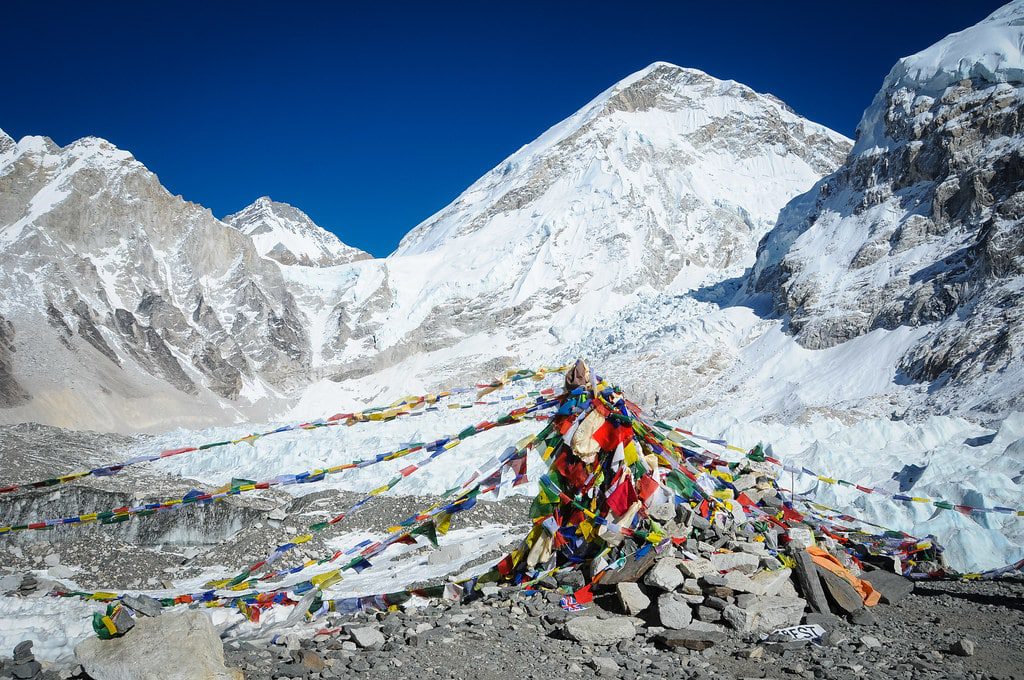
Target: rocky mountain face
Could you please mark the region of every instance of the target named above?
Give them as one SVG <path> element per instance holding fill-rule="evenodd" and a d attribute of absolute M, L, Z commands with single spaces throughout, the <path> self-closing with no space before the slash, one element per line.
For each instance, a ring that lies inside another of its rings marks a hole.
<path fill-rule="evenodd" d="M 897 63 L 863 117 L 854 150 L 841 168 L 783 209 L 778 225 L 760 245 L 751 288 L 772 295 L 776 312 L 787 315 L 790 329 L 803 346 L 815 349 L 835 346 L 879 328 L 922 327 L 927 333 L 905 351 L 898 365 L 905 381 L 929 383 L 942 392 L 944 404 L 997 412 L 1020 406 L 1024 317 L 1020 303 L 1024 279 L 1024 59 L 1024 3 L 1013 2 L 978 24 Z"/>
<path fill-rule="evenodd" d="M 5 420 L 33 419 L 63 425 L 132 430 L 174 422 L 209 422 L 223 418 L 224 403 L 246 402 L 246 390 L 262 390 L 264 384 L 294 385 L 305 377 L 309 361 L 308 340 L 301 316 L 276 264 L 259 256 L 250 238 L 214 218 L 206 209 L 171 195 L 141 163 L 103 140 L 88 137 L 63 148 L 43 137 L 26 137 L 14 145 L 6 134 L 0 161 L 0 290 L 0 384 Z"/>
<path fill-rule="evenodd" d="M 322 267 L 340 265 L 359 260 L 372 258 L 370 254 L 345 244 L 335 235 L 314 223 L 304 212 L 290 205 L 272 200 L 265 195 L 237 213 L 225 217 L 224 221 L 250 237 L 259 254 L 286 265 L 296 265 Z"/>

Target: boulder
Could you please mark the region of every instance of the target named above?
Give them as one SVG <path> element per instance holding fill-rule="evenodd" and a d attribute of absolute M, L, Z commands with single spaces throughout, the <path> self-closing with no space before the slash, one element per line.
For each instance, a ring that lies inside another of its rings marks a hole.
<path fill-rule="evenodd" d="M 171 669 L 176 677 L 210 680 L 241 680 L 243 676 L 240 670 L 229 669 L 225 666 L 223 645 L 209 618 L 199 610 L 186 610 L 167 614 L 154 618 L 140 618 L 129 635 L 109 640 L 101 640 L 95 637 L 87 639 L 75 647 L 75 657 L 87 674 L 95 680 L 161 680 L 168 677 Z"/>
<path fill-rule="evenodd" d="M 681 630 L 669 630 L 659 634 L 655 639 L 663 646 L 670 649 L 683 648 L 698 651 L 704 650 L 725 639 L 725 632 L 690 628 Z"/>
<path fill-rule="evenodd" d="M 654 565 L 658 555 L 651 549 L 640 558 L 630 557 L 621 568 L 607 573 L 602 579 L 601 584 L 605 586 L 609 586 L 624 582 L 635 582 L 640 580 Z"/>
<path fill-rule="evenodd" d="M 662 558 L 657 561 L 644 578 L 644 583 L 665 592 L 671 592 L 683 584 L 685 577 L 678 567 L 679 561 L 673 558 Z"/>
<path fill-rule="evenodd" d="M 443 546 L 436 549 L 428 553 L 427 562 L 430 565 L 443 565 L 455 562 L 465 557 L 467 551 L 465 545 L 456 543 Z"/>
<path fill-rule="evenodd" d="M 612 645 L 625 640 L 631 640 L 637 632 L 632 619 L 624 617 L 615 617 L 607 619 L 599 619 L 593 616 L 580 616 L 568 620 L 564 627 L 564 632 L 569 638 L 578 642 L 601 645 Z"/>
<path fill-rule="evenodd" d="M 752 630 L 759 632 L 768 632 L 781 628 L 799 625 L 803 617 L 807 602 L 801 598 L 766 597 L 760 599 L 745 611 L 756 616 L 752 625 Z"/>
<path fill-rule="evenodd" d="M 815 565 L 810 555 L 805 550 L 796 550 L 793 554 L 796 564 L 795 572 L 800 591 L 810 604 L 813 611 L 820 613 L 830 613 L 830 609 Z"/>
<path fill-rule="evenodd" d="M 692 621 L 692 611 L 689 605 L 685 600 L 673 593 L 664 593 L 657 598 L 657 611 L 660 625 L 668 629 L 680 629 L 688 627 Z"/>
<path fill-rule="evenodd" d="M 764 571 L 756 574 L 750 579 L 755 590 L 748 591 L 757 595 L 766 596 L 774 596 L 778 594 L 790 580 L 792 572 L 789 568 L 783 568 L 775 571 Z"/>
<path fill-rule="evenodd" d="M 636 583 L 628 582 L 616 584 L 616 592 L 619 601 L 624 611 L 630 615 L 634 616 L 645 610 L 651 603 L 650 598 L 645 595 Z"/>
<path fill-rule="evenodd" d="M 760 561 L 759 556 L 741 552 L 734 552 L 730 553 L 718 553 L 712 554 L 710 560 L 713 568 L 717 571 L 730 571 L 734 570 L 742 573 L 751 574 L 758 569 Z"/>
<path fill-rule="evenodd" d="M 902 600 L 911 594 L 914 590 L 914 582 L 900 575 L 884 570 L 875 570 L 862 573 L 861 578 L 869 582 L 879 593 L 883 602 L 893 604 Z"/>
<path fill-rule="evenodd" d="M 725 583 L 724 587 L 729 589 L 736 593 L 747 593 L 762 594 L 763 587 L 755 582 L 749 577 L 737 571 L 732 571 L 724 574 Z"/>
<path fill-rule="evenodd" d="M 863 599 L 854 587 L 847 580 L 825 568 L 819 566 L 817 569 L 820 580 L 834 605 L 845 614 L 853 614 L 864 607 Z"/>
<path fill-rule="evenodd" d="M 684 560 L 678 563 L 678 568 L 685 577 L 689 579 L 699 579 L 712 574 L 716 574 L 717 570 L 713 567 L 711 561 L 703 558 L 698 558 L 693 560 Z"/>
<path fill-rule="evenodd" d="M 728 626 L 734 630 L 741 632 L 748 632 L 752 630 L 757 617 L 756 613 L 748 609 L 744 609 L 734 605 L 728 605 L 721 613 L 722 618 Z"/>
<path fill-rule="evenodd" d="M 349 633 L 353 640 L 359 648 L 379 650 L 385 643 L 385 639 L 382 633 L 376 628 L 366 626 L 350 628 Z"/>
<path fill-rule="evenodd" d="M 141 593 L 140 595 L 123 595 L 121 598 L 122 603 L 137 613 L 145 616 L 154 617 L 161 615 L 163 609 L 161 603 L 156 599 Z"/>

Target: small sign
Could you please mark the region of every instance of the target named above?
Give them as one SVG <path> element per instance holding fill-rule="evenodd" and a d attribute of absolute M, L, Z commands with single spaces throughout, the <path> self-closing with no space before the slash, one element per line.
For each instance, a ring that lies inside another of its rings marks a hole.
<path fill-rule="evenodd" d="M 772 632 L 769 637 L 773 639 L 806 640 L 816 640 L 825 636 L 826 632 L 824 628 L 816 624 L 810 625 L 802 625 L 779 629 Z"/>

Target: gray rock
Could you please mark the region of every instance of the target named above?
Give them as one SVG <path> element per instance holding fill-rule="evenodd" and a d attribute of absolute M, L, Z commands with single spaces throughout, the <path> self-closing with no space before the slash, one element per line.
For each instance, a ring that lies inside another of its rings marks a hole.
<path fill-rule="evenodd" d="M 741 632 L 748 632 L 752 630 L 757 616 L 756 612 L 741 608 L 733 605 L 728 605 L 721 613 L 721 617 L 731 629 Z"/>
<path fill-rule="evenodd" d="M 974 656 L 976 649 L 976 645 L 972 640 L 965 638 L 961 638 L 954 643 L 950 648 L 950 652 L 958 656 L 969 657 Z"/>
<path fill-rule="evenodd" d="M 817 569 L 820 580 L 829 596 L 830 601 L 841 611 L 845 614 L 853 614 L 864 607 L 863 599 L 854 587 L 847 580 L 825 568 L 819 566 Z"/>
<path fill-rule="evenodd" d="M 830 608 L 814 563 L 810 555 L 803 550 L 795 550 L 793 556 L 796 562 L 796 568 L 795 572 L 801 593 L 807 600 L 814 611 L 820 613 L 830 613 Z"/>
<path fill-rule="evenodd" d="M 763 571 L 756 574 L 750 579 L 756 590 L 749 591 L 757 595 L 766 596 L 775 596 L 781 591 L 785 584 L 789 582 L 793 572 L 788 568 L 783 568 L 775 571 Z"/>
<path fill-rule="evenodd" d="M 697 651 L 702 651 L 725 639 L 725 634 L 719 631 L 701 630 L 690 628 L 681 630 L 669 630 L 659 634 L 655 639 L 662 645 L 670 649 L 684 648 Z"/>
<path fill-rule="evenodd" d="M 877 637 L 871 636 L 863 636 L 860 638 L 860 642 L 864 647 L 869 649 L 881 647 L 881 643 Z"/>
<path fill-rule="evenodd" d="M 89 676 L 96 680 L 162 680 L 168 677 L 168 670 L 173 669 L 176 677 L 201 678 L 212 680 L 241 680 L 242 672 L 225 667 L 223 645 L 209 618 L 199 610 L 187 610 L 166 614 L 160 617 L 139 619 L 130 635 L 109 640 L 102 640 L 94 637 L 86 639 L 75 647 L 75 657 Z"/>
<path fill-rule="evenodd" d="M 717 570 L 712 565 L 711 561 L 703 558 L 698 558 L 694 560 L 684 560 L 678 563 L 678 568 L 685 577 L 689 579 L 699 579 L 709 575 L 716 574 Z"/>
<path fill-rule="evenodd" d="M 11 671 L 14 678 L 21 680 L 24 680 L 36 677 L 41 671 L 41 665 L 38 661 L 32 660 L 15 665 Z"/>
<path fill-rule="evenodd" d="M 163 612 L 162 604 L 156 599 L 141 593 L 140 595 L 125 595 L 121 597 L 122 602 L 137 613 L 145 616 L 154 617 L 161 615 Z"/>
<path fill-rule="evenodd" d="M 688 627 L 692 620 L 692 610 L 685 600 L 673 593 L 664 593 L 657 598 L 657 612 L 660 625 L 668 629 L 682 629 Z"/>
<path fill-rule="evenodd" d="M 642 591 L 637 583 L 627 582 L 616 584 L 616 591 L 618 599 L 624 610 L 627 613 L 633 616 L 637 615 L 646 609 L 651 604 L 651 600 Z"/>
<path fill-rule="evenodd" d="M 600 675 L 617 675 L 620 669 L 618 664 L 613 658 L 604 656 L 595 656 L 590 659 L 589 665 Z"/>
<path fill-rule="evenodd" d="M 850 614 L 849 619 L 852 624 L 860 626 L 874 626 L 879 624 L 878 620 L 874 613 L 865 607 Z"/>
<path fill-rule="evenodd" d="M 914 591 L 914 582 L 900 575 L 883 570 L 873 570 L 862 573 L 861 578 L 868 581 L 874 589 L 880 593 L 882 601 L 889 604 L 894 604 L 904 599 Z"/>
<path fill-rule="evenodd" d="M 644 578 L 644 583 L 665 592 L 671 592 L 683 584 L 685 577 L 678 567 L 679 561 L 673 558 L 663 558 L 656 561 L 653 567 L 647 573 Z"/>
<path fill-rule="evenodd" d="M 578 642 L 601 645 L 611 645 L 626 640 L 631 640 L 637 632 L 632 619 L 624 617 L 614 617 L 607 619 L 599 619 L 594 616 L 580 616 L 568 620 L 564 627 L 564 632 L 569 638 Z"/>
<path fill-rule="evenodd" d="M 357 646 L 366 649 L 380 649 L 385 644 L 385 639 L 382 633 L 376 628 L 365 626 L 367 627 L 354 627 L 349 630 L 350 635 Z"/>
<path fill-rule="evenodd" d="M 751 574 L 759 568 L 760 560 L 759 556 L 741 552 L 734 552 L 730 553 L 716 553 L 711 555 L 710 559 L 712 567 L 717 571 L 730 571 L 734 570 L 747 574 Z"/>

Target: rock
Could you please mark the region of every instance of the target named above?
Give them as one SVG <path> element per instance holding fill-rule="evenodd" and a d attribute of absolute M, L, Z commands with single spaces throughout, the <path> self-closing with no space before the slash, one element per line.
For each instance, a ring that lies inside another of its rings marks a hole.
<path fill-rule="evenodd" d="M 830 613 L 831 611 L 818 575 L 816 566 L 808 553 L 803 550 L 796 550 L 793 555 L 797 565 L 795 571 L 800 592 L 816 613 Z"/>
<path fill-rule="evenodd" d="M 267 516 L 268 519 L 276 521 L 284 521 L 288 516 L 287 512 L 284 506 L 273 509 Z"/>
<path fill-rule="evenodd" d="M 385 639 L 383 635 L 378 629 L 371 627 L 354 627 L 349 630 L 350 635 L 357 646 L 366 649 L 380 649 L 385 644 Z"/>
<path fill-rule="evenodd" d="M 620 603 L 625 612 L 633 616 L 637 615 L 646 609 L 651 604 L 651 600 L 645 595 L 637 584 L 632 582 L 624 582 L 616 584 L 616 592 Z"/>
<path fill-rule="evenodd" d="M 727 582 L 724 576 L 715 573 L 702 577 L 699 582 L 706 588 L 725 587 Z"/>
<path fill-rule="evenodd" d="M 758 632 L 768 632 L 781 628 L 799 625 L 803 617 L 804 611 L 807 604 L 805 600 L 798 598 L 769 597 L 760 599 L 744 611 L 755 616 L 751 629 Z"/>
<path fill-rule="evenodd" d="M 950 648 L 950 652 L 955 655 L 965 657 L 974 656 L 976 649 L 976 645 L 972 640 L 965 638 L 961 638 L 954 643 Z"/>
<path fill-rule="evenodd" d="M 740 650 L 736 654 L 737 657 L 743 659 L 763 659 L 766 650 L 761 646 L 756 647 Z"/>
<path fill-rule="evenodd" d="M 747 609 L 759 600 L 758 596 L 750 593 L 744 593 L 736 596 L 735 601 L 736 606 L 742 609 Z"/>
<path fill-rule="evenodd" d="M 741 552 L 733 552 L 731 553 L 718 553 L 712 554 L 710 560 L 713 568 L 717 571 L 737 571 L 747 574 L 751 574 L 759 568 L 760 560 L 759 556 Z"/>
<path fill-rule="evenodd" d="M 850 614 L 849 619 L 854 625 L 863 626 L 873 626 L 878 624 L 878 619 L 870 610 L 865 607 Z"/>
<path fill-rule="evenodd" d="M 602 656 L 595 656 L 590 659 L 589 665 L 600 675 L 617 675 L 619 672 L 619 667 L 614 658 Z"/>
<path fill-rule="evenodd" d="M 466 555 L 466 547 L 462 544 L 457 543 L 443 546 L 436 549 L 427 554 L 427 563 L 430 565 L 441 565 L 450 563 L 460 559 Z"/>
<path fill-rule="evenodd" d="M 789 582 L 793 571 L 788 568 L 783 568 L 775 571 L 763 571 L 756 574 L 750 579 L 755 590 L 748 591 L 757 595 L 766 596 L 775 596 L 781 591 L 785 584 Z"/>
<path fill-rule="evenodd" d="M 678 568 L 683 575 L 689 579 L 699 579 L 709 575 L 718 573 L 713 567 L 711 561 L 703 558 L 698 558 L 693 560 L 684 560 L 678 563 Z"/>
<path fill-rule="evenodd" d="M 721 617 L 731 629 L 741 632 L 747 632 L 752 631 L 757 614 L 747 609 L 743 609 L 734 605 L 728 605 L 721 613 Z"/>
<path fill-rule="evenodd" d="M 824 586 L 831 602 L 845 614 L 851 614 L 863 608 L 864 604 L 861 596 L 853 586 L 847 580 L 820 566 L 816 568 L 821 581 Z"/>
<path fill-rule="evenodd" d="M 601 581 L 602 585 L 609 586 L 622 582 L 635 582 L 640 580 L 654 565 L 657 559 L 657 554 L 651 549 L 639 559 L 631 556 L 621 568 L 608 573 Z M 575 571 L 568 573 L 579 574 Z"/>
<path fill-rule="evenodd" d="M 18 589 L 21 584 L 22 580 L 20 576 L 16 574 L 8 574 L 0 577 L 0 594 L 4 594 Z"/>
<path fill-rule="evenodd" d="M 696 616 L 701 621 L 709 623 L 715 623 L 721 620 L 722 616 L 721 611 L 702 605 L 697 608 Z"/>
<path fill-rule="evenodd" d="M 162 604 L 156 599 L 141 593 L 140 595 L 125 595 L 120 598 L 122 602 L 137 613 L 145 616 L 154 617 L 161 615 L 163 612 Z"/>
<path fill-rule="evenodd" d="M 670 649 L 683 648 L 698 651 L 704 650 L 725 639 L 725 634 L 718 631 L 701 630 L 690 628 L 681 630 L 669 630 L 659 634 L 655 639 L 662 645 Z"/>
<path fill-rule="evenodd" d="M 861 578 L 868 581 L 880 594 L 883 602 L 893 604 L 902 600 L 911 594 L 914 590 L 914 582 L 898 574 L 879 569 L 862 573 Z"/>
<path fill-rule="evenodd" d="M 25 640 L 16 645 L 13 651 L 13 661 L 18 662 L 32 660 L 34 656 L 31 650 L 33 645 L 33 640 Z"/>
<path fill-rule="evenodd" d="M 57 553 L 49 553 L 44 558 L 44 562 L 48 567 L 52 567 L 56 566 L 60 564 L 60 555 Z"/>
<path fill-rule="evenodd" d="M 685 600 L 673 593 L 664 593 L 657 598 L 657 612 L 660 625 L 668 629 L 682 629 L 688 627 L 692 620 L 692 610 Z"/>
<path fill-rule="evenodd" d="M 724 587 L 736 593 L 753 593 L 758 594 L 762 587 L 754 582 L 751 578 L 737 571 L 732 571 L 724 575 L 725 583 Z"/>
<path fill-rule="evenodd" d="M 833 631 L 840 622 L 840 619 L 830 613 L 822 613 L 812 612 L 804 615 L 803 622 L 806 625 L 819 625 L 829 633 Z"/>
<path fill-rule="evenodd" d="M 242 680 L 242 672 L 225 667 L 223 645 L 209 618 L 199 610 L 185 610 L 154 618 L 139 618 L 132 633 L 127 636 L 104 641 L 92 636 L 75 647 L 75 657 L 89 676 L 95 680 L 163 680 L 172 668 L 175 677 L 202 678 L 209 680 Z"/>
<path fill-rule="evenodd" d="M 76 571 L 70 567 L 62 565 L 56 565 L 47 569 L 47 575 L 52 578 L 57 579 L 66 579 L 71 578 Z"/>
<path fill-rule="evenodd" d="M 568 620 L 564 627 L 564 632 L 569 638 L 578 642 L 601 645 L 612 645 L 624 640 L 631 640 L 636 632 L 635 626 L 632 619 L 624 617 L 615 617 L 607 619 L 599 619 L 593 616 L 580 616 Z"/>
<path fill-rule="evenodd" d="M 863 636 L 860 638 L 860 642 L 864 647 L 869 649 L 881 647 L 881 643 L 876 637 L 872 636 Z"/>
<path fill-rule="evenodd" d="M 673 558 L 663 558 L 656 561 L 654 565 L 647 573 L 644 578 L 644 583 L 648 585 L 659 589 L 666 592 L 671 592 L 683 584 L 685 577 L 678 567 L 679 561 Z"/>
<path fill-rule="evenodd" d="M 310 650 L 301 650 L 298 655 L 296 661 L 307 673 L 318 673 L 323 671 L 326 666 L 324 659 L 314 652 Z"/>
<path fill-rule="evenodd" d="M 41 665 L 38 661 L 32 660 L 15 665 L 11 671 L 14 678 L 21 680 L 25 680 L 33 678 L 41 672 Z"/>

